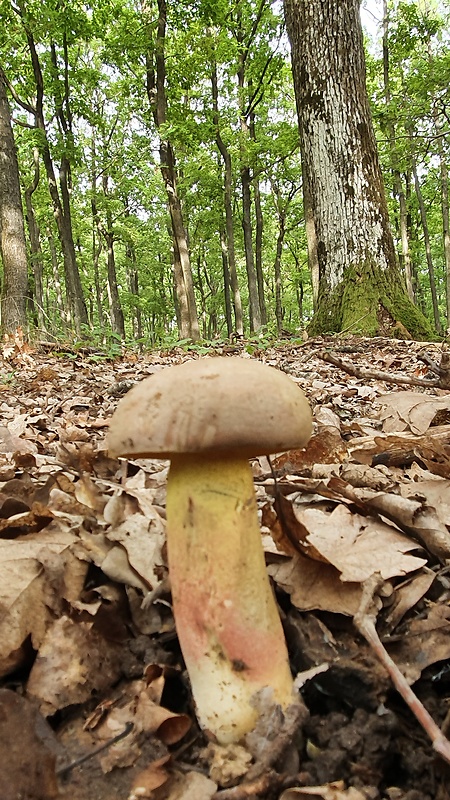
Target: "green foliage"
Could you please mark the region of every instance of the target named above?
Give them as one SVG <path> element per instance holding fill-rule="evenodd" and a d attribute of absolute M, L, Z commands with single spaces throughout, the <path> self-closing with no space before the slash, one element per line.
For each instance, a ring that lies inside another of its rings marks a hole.
<path fill-rule="evenodd" d="M 65 341 L 73 339 L 67 315 L 61 250 L 43 166 L 44 132 L 33 125 L 36 91 L 26 33 L 33 35 L 42 69 L 44 113 L 51 156 L 57 168 L 64 156 L 70 163 L 71 219 L 90 321 L 81 340 L 71 341 L 71 346 L 91 345 L 101 352 L 93 358 L 114 357 L 124 347 L 189 346 L 179 342 L 173 284 L 172 241 L 165 188 L 159 169 L 160 140 L 169 140 L 175 152 L 179 178 L 178 189 L 189 234 L 189 247 L 204 336 L 218 343 L 226 332 L 225 301 L 221 236 L 224 230 L 224 173 L 216 138 L 218 130 L 232 160 L 232 190 L 237 273 L 246 312 L 248 305 L 241 207 L 240 171 L 245 161 L 260 188 L 263 219 L 262 260 L 269 323 L 247 347 L 261 348 L 276 335 L 274 265 L 281 218 L 285 227 L 281 266 L 283 328 L 295 336 L 313 313 L 303 214 L 301 166 L 295 104 L 281 4 L 222 0 L 168 1 L 166 52 L 167 121 L 157 132 L 146 90 L 146 63 L 155 51 L 157 0 L 149 0 L 144 14 L 135 3 L 99 0 L 87 5 L 47 0 L 26 0 L 16 5 L 0 0 L 0 60 L 13 91 L 10 95 L 23 189 L 30 187 L 34 176 L 33 147 L 41 152 L 39 182 L 32 196 L 40 237 L 45 313 L 49 332 Z M 398 229 L 398 198 L 391 187 L 393 158 L 405 184 L 414 157 L 418 168 L 430 226 L 441 313 L 445 313 L 445 266 L 443 257 L 440 158 L 449 159 L 448 91 L 450 70 L 447 30 L 449 3 L 411 2 L 389 3 L 390 101 L 386 101 L 380 57 L 368 55 L 368 80 L 394 231 Z M 416 198 L 411 187 L 407 197 L 411 251 L 419 296 L 427 314 L 431 316 L 430 293 Z M 117 282 L 125 321 L 125 341 L 112 330 L 107 267 L 107 232 L 112 233 Z M 211 91 L 211 70 L 216 65 L 219 89 L 218 120 L 214 119 Z M 254 112 L 254 136 L 241 131 L 240 117 Z M 245 86 L 239 90 L 237 74 L 245 59 Z M 390 124 L 396 129 L 393 142 L 389 137 Z"/>

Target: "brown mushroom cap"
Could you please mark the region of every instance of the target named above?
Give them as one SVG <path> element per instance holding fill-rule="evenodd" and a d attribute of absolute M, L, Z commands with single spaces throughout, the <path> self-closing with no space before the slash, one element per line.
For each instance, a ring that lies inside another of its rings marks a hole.
<path fill-rule="evenodd" d="M 256 361 L 237 358 L 216 357 L 190 361 L 164 370 L 144 380 L 131 389 L 119 403 L 111 421 L 107 441 L 108 451 L 113 456 L 170 458 L 173 454 L 194 453 L 248 458 L 305 446 L 310 437 L 312 428 L 310 407 L 303 393 L 287 375 L 273 368 Z"/>

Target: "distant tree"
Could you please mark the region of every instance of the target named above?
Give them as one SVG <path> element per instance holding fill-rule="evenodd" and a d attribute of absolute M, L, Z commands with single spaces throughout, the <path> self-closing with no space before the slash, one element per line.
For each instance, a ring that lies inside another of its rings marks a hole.
<path fill-rule="evenodd" d="M 6 87 L 6 81 L 3 71 L 0 66 L 0 251 L 3 264 L 3 279 L 1 301 L 1 332 L 13 332 L 19 327 L 26 328 L 27 265 L 27 253 L 20 188 L 19 170 Z"/>
<path fill-rule="evenodd" d="M 287 28 L 292 50 L 292 65 L 302 149 L 316 237 L 319 278 L 317 308 L 310 327 L 313 333 L 344 330 L 374 335 L 389 322 L 392 332 L 405 329 L 414 337 L 432 336 L 430 325 L 408 296 L 398 267 L 390 224 L 365 81 L 365 62 L 358 0 L 284 0 Z"/>

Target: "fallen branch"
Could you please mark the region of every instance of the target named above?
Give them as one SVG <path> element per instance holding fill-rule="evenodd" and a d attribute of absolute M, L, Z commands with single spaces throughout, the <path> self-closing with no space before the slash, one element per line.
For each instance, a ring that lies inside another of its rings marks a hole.
<path fill-rule="evenodd" d="M 377 633 L 374 620 L 376 616 L 373 610 L 374 606 L 373 602 L 374 596 L 383 581 L 379 575 L 373 575 L 365 584 L 360 607 L 354 618 L 354 623 L 358 630 L 372 648 L 379 659 L 386 669 L 395 687 L 431 740 L 434 750 L 450 765 L 450 743 L 419 699 L 414 693 L 398 667 L 385 649 Z"/>
<path fill-rule="evenodd" d="M 389 383 L 414 386 L 421 386 L 429 388 L 438 388 L 450 390 L 450 372 L 447 365 L 448 353 L 442 353 L 441 367 L 433 363 L 433 372 L 438 372 L 439 376 L 437 379 L 415 378 L 399 374 L 386 372 L 369 368 L 357 366 L 339 358 L 331 353 L 324 351 L 319 351 L 316 355 L 325 361 L 341 369 L 345 372 L 357 378 L 380 380 Z"/>

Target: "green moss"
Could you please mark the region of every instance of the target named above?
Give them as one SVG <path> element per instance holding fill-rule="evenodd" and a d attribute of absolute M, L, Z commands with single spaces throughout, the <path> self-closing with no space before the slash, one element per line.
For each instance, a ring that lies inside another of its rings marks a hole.
<path fill-rule="evenodd" d="M 408 333 L 412 338 L 422 340 L 433 340 L 437 338 L 430 323 L 419 309 L 412 303 L 403 287 L 400 277 L 397 273 L 386 273 L 372 263 L 365 263 L 346 269 L 342 283 L 331 293 L 324 286 L 319 294 L 318 307 L 308 329 L 310 335 L 344 332 L 369 336 L 389 333 L 393 337 L 405 338 Z"/>

